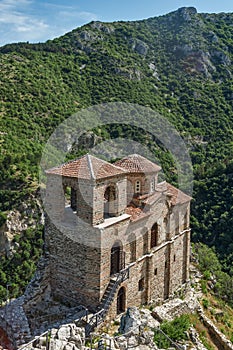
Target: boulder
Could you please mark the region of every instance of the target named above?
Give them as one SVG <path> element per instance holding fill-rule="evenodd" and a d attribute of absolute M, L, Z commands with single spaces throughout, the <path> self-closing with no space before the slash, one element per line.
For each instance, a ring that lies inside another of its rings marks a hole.
<path fill-rule="evenodd" d="M 121 321 L 119 331 L 122 334 L 124 334 L 132 331 L 137 333 L 139 332 L 139 328 L 141 324 L 139 310 L 135 307 L 130 307 L 129 309 L 128 307 L 126 314 L 121 317 Z"/>
<path fill-rule="evenodd" d="M 64 325 L 62 326 L 61 326 L 57 332 L 57 338 L 60 340 L 67 340 L 69 339 L 71 334 L 69 325 Z"/>

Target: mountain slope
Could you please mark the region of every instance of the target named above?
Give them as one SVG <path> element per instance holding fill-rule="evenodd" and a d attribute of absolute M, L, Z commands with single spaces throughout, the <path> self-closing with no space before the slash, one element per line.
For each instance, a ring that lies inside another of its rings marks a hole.
<path fill-rule="evenodd" d="M 3 223 L 9 210 L 20 205 L 22 200 L 26 200 L 35 192 L 37 180 L 37 168 L 44 143 L 57 125 L 67 117 L 82 108 L 103 102 L 122 101 L 136 103 L 155 109 L 170 121 L 184 138 L 189 146 L 194 166 L 195 180 L 193 208 L 193 239 L 202 241 L 216 247 L 226 270 L 230 272 L 233 260 L 232 231 L 232 203 L 233 141 L 233 64 L 233 14 L 198 14 L 194 8 L 182 8 L 167 15 L 140 21 L 107 23 L 93 22 L 54 40 L 39 44 L 22 43 L 7 45 L 0 48 L 1 77 L 0 92 L 0 131 L 1 152 L 0 157 L 0 223 Z M 171 173 L 171 158 L 163 151 L 161 161 L 169 181 L 175 181 L 175 170 Z M 102 136 L 108 134 L 114 138 L 120 131 L 113 128 L 100 131 Z M 143 136 L 137 130 L 136 135 L 144 142 Z M 6 261 L 10 267 L 12 262 Z"/>

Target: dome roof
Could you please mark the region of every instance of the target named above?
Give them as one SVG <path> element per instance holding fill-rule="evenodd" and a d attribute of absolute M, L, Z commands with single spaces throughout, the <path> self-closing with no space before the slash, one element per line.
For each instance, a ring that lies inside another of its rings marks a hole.
<path fill-rule="evenodd" d="M 117 166 L 95 157 L 91 155 L 87 154 L 82 157 L 46 171 L 46 174 L 51 174 L 58 175 L 66 177 L 70 177 L 91 180 L 96 180 L 115 176 L 127 173 L 125 170 Z"/>
<path fill-rule="evenodd" d="M 115 165 L 124 169 L 131 173 L 155 173 L 161 170 L 161 167 L 142 156 L 137 154 L 133 154 L 126 157 L 125 157 L 118 161 L 114 163 Z"/>

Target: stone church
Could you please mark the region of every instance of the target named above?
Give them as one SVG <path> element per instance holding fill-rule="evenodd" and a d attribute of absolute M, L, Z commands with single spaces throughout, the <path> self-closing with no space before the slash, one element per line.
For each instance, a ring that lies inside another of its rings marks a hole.
<path fill-rule="evenodd" d="M 82 157 L 47 171 L 46 209 L 47 213 L 45 229 L 45 248 L 48 259 L 48 265 L 50 276 L 50 290 L 54 299 L 72 306 L 79 304 L 87 307 L 92 314 L 105 309 L 105 317 L 112 318 L 123 312 L 129 307 L 153 302 L 157 303 L 167 298 L 189 279 L 190 230 L 189 226 L 190 208 L 190 197 L 165 181 L 158 183 L 158 174 L 161 168 L 147 159 L 137 154 L 130 155 L 112 164 L 88 154 Z"/>
<path fill-rule="evenodd" d="M 0 310 L 0 328 L 8 337 L 15 348 L 38 335 L 62 324 L 72 322 L 85 324 L 85 332 L 86 338 L 100 324 L 105 320 L 111 320 L 131 306 L 153 303 L 160 303 L 171 295 L 189 279 L 190 230 L 189 226 L 190 206 L 191 198 L 181 191 L 165 181 L 159 183 L 158 175 L 161 168 L 147 159 L 137 154 L 130 155 L 112 164 L 88 154 L 84 156 L 47 171 L 47 182 L 45 194 L 45 235 L 44 252 L 37 269 L 23 296 L 12 301 Z"/>

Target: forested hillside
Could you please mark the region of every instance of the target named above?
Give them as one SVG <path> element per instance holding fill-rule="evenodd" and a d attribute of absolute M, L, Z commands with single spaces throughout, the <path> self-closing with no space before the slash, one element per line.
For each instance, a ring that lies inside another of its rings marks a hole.
<path fill-rule="evenodd" d="M 100 103 L 118 101 L 136 103 L 151 107 L 169 120 L 186 141 L 192 158 L 195 178 L 192 208 L 192 220 L 193 240 L 203 242 L 216 249 L 226 272 L 233 274 L 233 245 L 232 240 L 233 228 L 233 108 L 233 14 L 198 14 L 194 8 L 182 8 L 170 14 L 141 21 L 107 23 L 93 22 L 54 40 L 38 44 L 23 43 L 7 45 L 0 48 L 1 79 L 0 84 L 0 141 L 1 145 L 0 162 L 0 224 L 4 224 L 7 213 L 13 208 L 17 208 L 21 202 L 36 194 L 38 177 L 38 166 L 44 143 L 57 125 L 66 118 L 80 109 Z M 6 292 L 6 282 L 14 286 L 10 288 L 12 295 L 16 295 L 24 286 L 33 271 L 35 262 L 40 252 L 41 242 L 35 246 L 35 237 L 30 231 L 22 238 L 17 237 L 16 257 L 2 257 L 2 264 L 0 297 L 4 299 Z M 168 158 L 162 160 L 168 180 L 173 182 L 174 174 L 169 171 Z M 21 266 L 28 258 L 32 265 L 13 273 L 16 265 Z M 105 133 L 116 138 L 116 130 L 107 129 Z M 36 236 L 41 241 L 42 231 L 39 227 Z M 29 256 L 24 252 L 29 250 Z"/>

